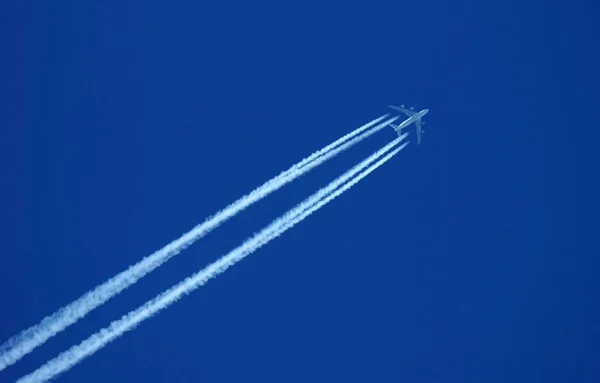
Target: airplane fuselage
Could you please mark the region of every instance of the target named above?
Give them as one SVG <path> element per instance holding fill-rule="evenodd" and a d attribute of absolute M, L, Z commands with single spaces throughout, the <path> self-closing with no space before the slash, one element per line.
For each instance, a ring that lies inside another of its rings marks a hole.
<path fill-rule="evenodd" d="M 415 118 L 415 120 L 421 118 L 429 112 L 429 109 L 424 109 L 418 112 L 415 115 L 411 116 Z"/>
<path fill-rule="evenodd" d="M 407 126 L 420 119 L 425 115 L 428 113 L 429 109 L 424 109 L 419 112 L 417 112 L 404 121 L 399 125 L 398 129 L 401 129 Z"/>

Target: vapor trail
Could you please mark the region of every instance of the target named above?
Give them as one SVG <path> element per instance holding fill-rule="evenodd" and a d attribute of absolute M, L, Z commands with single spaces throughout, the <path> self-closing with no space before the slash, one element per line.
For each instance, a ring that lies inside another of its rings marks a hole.
<path fill-rule="evenodd" d="M 13 364 L 49 339 L 73 324 L 93 310 L 106 302 L 170 259 L 236 214 L 302 175 L 382 129 L 399 117 L 393 117 L 388 119 L 372 128 L 371 127 L 388 116 L 386 114 L 366 124 L 314 153 L 228 206 L 167 245 L 132 266 L 89 291 L 76 300 L 47 317 L 37 324 L 11 338 L 0 347 L 0 371 Z"/>
<path fill-rule="evenodd" d="M 66 371 L 84 359 L 97 351 L 126 332 L 135 328 L 138 324 L 171 305 L 184 296 L 205 284 L 211 279 L 226 271 L 230 267 L 295 225 L 333 199 L 340 195 L 409 144 L 406 142 L 373 165 L 369 165 L 402 141 L 408 134 L 408 132 L 388 144 L 318 191 L 277 219 L 238 247 L 200 271 L 167 290 L 138 308 L 125 315 L 121 319 L 114 321 L 107 327 L 92 335 L 87 339 L 65 351 L 30 374 L 19 379 L 17 383 L 45 382 Z"/>

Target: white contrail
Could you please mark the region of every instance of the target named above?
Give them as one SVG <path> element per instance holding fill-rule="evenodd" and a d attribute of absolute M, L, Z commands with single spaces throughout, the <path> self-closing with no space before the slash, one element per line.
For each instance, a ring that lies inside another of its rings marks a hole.
<path fill-rule="evenodd" d="M 230 267 L 298 223 L 306 217 L 351 187 L 406 146 L 407 142 L 367 169 L 369 165 L 402 141 L 408 134 L 408 132 L 376 152 L 289 211 L 271 223 L 257 234 L 247 240 L 240 246 L 203 269 L 162 293 L 138 308 L 125 315 L 121 319 L 114 321 L 107 327 L 92 335 L 87 339 L 65 351 L 30 374 L 19 379 L 17 383 L 45 382 L 66 371 L 81 361 L 145 320 L 169 306 L 225 271 Z M 364 172 L 352 179 L 355 175 L 364 170 Z"/>
<path fill-rule="evenodd" d="M 49 339 L 76 322 L 87 314 L 127 288 L 198 240 L 233 216 L 302 175 L 382 129 L 399 117 L 392 117 L 372 128 L 371 127 L 388 116 L 386 114 L 366 124 L 306 158 L 228 206 L 167 245 L 98 286 L 86 293 L 76 300 L 43 319 L 39 324 L 35 325 L 11 338 L 0 347 L 0 371 L 13 364 Z"/>

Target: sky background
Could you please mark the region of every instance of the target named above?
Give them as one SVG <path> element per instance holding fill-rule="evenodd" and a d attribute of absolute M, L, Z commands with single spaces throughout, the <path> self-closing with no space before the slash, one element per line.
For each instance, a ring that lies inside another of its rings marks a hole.
<path fill-rule="evenodd" d="M 242 195 L 328 143 L 401 104 L 430 109 L 420 147 L 411 128 L 411 145 L 355 187 L 216 279 L 60 376 L 60 382 L 532 382 L 597 382 L 600 377 L 600 289 L 597 275 L 600 265 L 598 153 L 599 83 L 598 41 L 594 39 L 598 5 L 590 1 L 559 2 L 535 0 L 495 2 L 466 1 L 284 2 L 160 2 L 156 1 L 40 2 L 7 0 L 0 7 L 0 343 L 174 239 Z M 234 248 L 286 210 L 396 136 L 389 127 L 245 211 L 135 285 L 0 374 L 0 382 L 15 380 Z"/>

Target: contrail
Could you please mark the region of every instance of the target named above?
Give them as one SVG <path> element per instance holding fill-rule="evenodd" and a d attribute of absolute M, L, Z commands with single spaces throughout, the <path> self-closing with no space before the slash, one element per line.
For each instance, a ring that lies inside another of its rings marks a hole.
<path fill-rule="evenodd" d="M 51 315 L 44 318 L 41 322 L 14 336 L 0 347 L 0 371 L 15 363 L 24 356 L 98 307 L 136 282 L 147 274 L 178 254 L 199 239 L 238 213 L 302 175 L 382 129 L 399 117 L 392 117 L 372 128 L 371 127 L 389 116 L 386 114 L 366 124 L 306 158 L 236 201 L 162 248 L 86 293 L 76 300 Z"/>
<path fill-rule="evenodd" d="M 45 382 L 66 371 L 84 359 L 97 351 L 126 332 L 135 328 L 138 324 L 171 305 L 184 296 L 205 284 L 211 279 L 226 271 L 230 267 L 295 225 L 327 203 L 341 194 L 384 163 L 406 146 L 408 141 L 368 168 L 369 165 L 402 141 L 408 134 L 408 132 L 382 148 L 323 188 L 319 190 L 292 209 L 271 223 L 257 234 L 247 240 L 240 246 L 203 269 L 162 293 L 138 308 L 125 315 L 121 319 L 114 321 L 107 327 L 92 335 L 87 339 L 65 351 L 30 374 L 19 379 L 17 383 Z M 362 171 L 362 173 L 352 179 L 355 175 Z"/>

